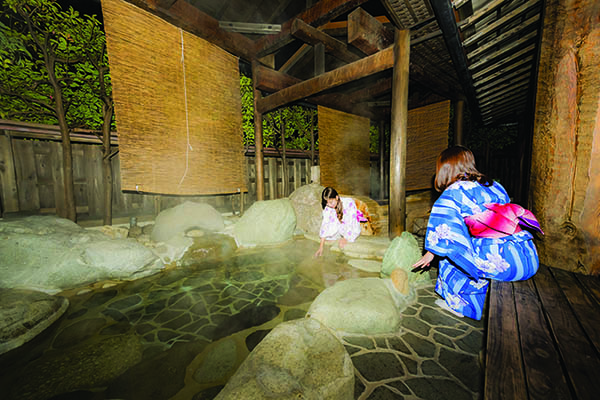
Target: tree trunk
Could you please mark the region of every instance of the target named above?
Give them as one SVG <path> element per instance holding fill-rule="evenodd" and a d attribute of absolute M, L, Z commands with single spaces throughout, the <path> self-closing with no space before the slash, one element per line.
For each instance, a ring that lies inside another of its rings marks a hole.
<path fill-rule="evenodd" d="M 597 22 L 600 15 L 597 0 L 550 0 L 545 2 L 543 34 L 541 43 L 532 150 L 531 180 L 529 193 L 532 209 L 546 234 L 536 242 L 541 263 L 554 267 L 590 274 L 600 274 L 600 150 L 600 99 L 598 95 L 600 88 L 600 27 Z"/>
<path fill-rule="evenodd" d="M 113 112 L 113 108 L 103 105 L 103 117 L 102 136 L 103 158 L 102 168 L 103 170 L 104 198 L 104 208 L 103 225 L 112 225 L 112 196 L 113 192 L 112 167 L 110 155 L 111 155 L 111 142 L 110 131 Z"/>
<path fill-rule="evenodd" d="M 55 71 L 55 61 L 50 56 L 45 60 L 50 82 L 53 88 L 55 99 L 55 106 L 56 114 L 61 132 L 63 160 L 63 181 L 65 200 L 65 211 L 66 215 L 59 215 L 75 222 L 77 217 L 76 214 L 76 208 L 74 196 L 73 165 L 72 148 L 70 138 L 70 130 L 66 121 L 66 113 L 63 101 L 61 88 L 56 78 Z"/>

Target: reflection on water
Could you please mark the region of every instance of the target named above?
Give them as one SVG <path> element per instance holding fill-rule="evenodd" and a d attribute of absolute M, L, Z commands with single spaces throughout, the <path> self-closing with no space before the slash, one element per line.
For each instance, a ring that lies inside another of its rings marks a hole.
<path fill-rule="evenodd" d="M 299 239 L 278 247 L 237 250 L 226 236 L 201 237 L 183 261 L 184 266 L 135 281 L 82 293 L 81 289 L 65 293 L 72 303 L 64 316 L 48 330 L 30 342 L 0 358 L 0 390 L 11 399 L 68 399 L 103 399 L 107 398 L 146 399 L 186 398 L 207 399 L 214 397 L 250 351 L 275 325 L 284 321 L 303 317 L 314 298 L 325 288 L 339 280 L 362 276 L 375 276 L 349 267 L 345 257 L 326 251 L 323 257 L 316 259 L 312 257 L 317 248 L 317 243 Z"/>

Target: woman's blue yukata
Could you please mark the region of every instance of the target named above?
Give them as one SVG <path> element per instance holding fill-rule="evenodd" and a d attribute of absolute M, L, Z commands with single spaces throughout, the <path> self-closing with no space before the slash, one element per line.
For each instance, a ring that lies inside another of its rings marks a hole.
<path fill-rule="evenodd" d="M 489 203 L 505 204 L 511 201 L 503 187 L 495 181 L 489 188 L 473 181 L 457 181 L 448 187 L 433 205 L 428 224 L 425 245 L 425 249 L 440 257 L 438 277 L 435 291 L 444 298 L 449 307 L 466 316 L 478 320 L 482 317 L 483 308 L 490 279 L 505 281 L 525 280 L 533 276 L 537 271 L 539 264 L 537 253 L 531 233 L 525 230 L 500 238 L 481 238 L 471 236 L 463 218 L 485 211 L 484 204 Z"/>

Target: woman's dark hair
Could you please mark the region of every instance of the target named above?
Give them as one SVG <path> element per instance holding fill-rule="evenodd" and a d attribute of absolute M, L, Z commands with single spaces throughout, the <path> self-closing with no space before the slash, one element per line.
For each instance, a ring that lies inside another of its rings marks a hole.
<path fill-rule="evenodd" d="M 339 199 L 337 191 L 331 187 L 326 187 L 322 193 L 322 201 L 321 201 L 323 210 L 326 207 L 328 199 L 333 199 L 338 197 L 338 201 L 335 209 L 339 221 L 342 221 L 343 215 L 343 207 L 341 199 Z"/>
<path fill-rule="evenodd" d="M 435 188 L 438 192 L 442 192 L 453 183 L 457 181 L 475 181 L 485 186 L 491 186 L 492 182 L 488 177 L 481 173 L 476 168 L 475 159 L 473 153 L 467 148 L 460 146 L 452 146 L 445 150 L 438 156 L 436 164 L 436 175 L 434 184 Z"/>

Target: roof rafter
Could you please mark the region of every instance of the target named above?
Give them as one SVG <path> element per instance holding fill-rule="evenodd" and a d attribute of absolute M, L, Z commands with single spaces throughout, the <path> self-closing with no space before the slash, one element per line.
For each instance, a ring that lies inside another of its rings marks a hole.
<path fill-rule="evenodd" d="M 254 42 L 241 34 L 228 32 L 219 27 L 219 22 L 215 19 L 200 10 L 184 0 L 158 0 L 154 1 L 150 0 L 125 0 L 171 23 L 176 26 L 208 41 L 224 49 L 237 56 L 249 61 L 253 60 L 256 56 L 254 49 Z"/>
<path fill-rule="evenodd" d="M 329 22 L 338 16 L 355 8 L 366 2 L 368 0 L 330 0 L 317 2 L 314 6 L 282 24 L 281 31 L 279 34 L 269 35 L 260 39 L 255 42 L 255 53 L 260 57 L 273 53 L 292 41 L 291 28 L 294 20 L 299 19 L 314 27 L 319 27 Z"/>

